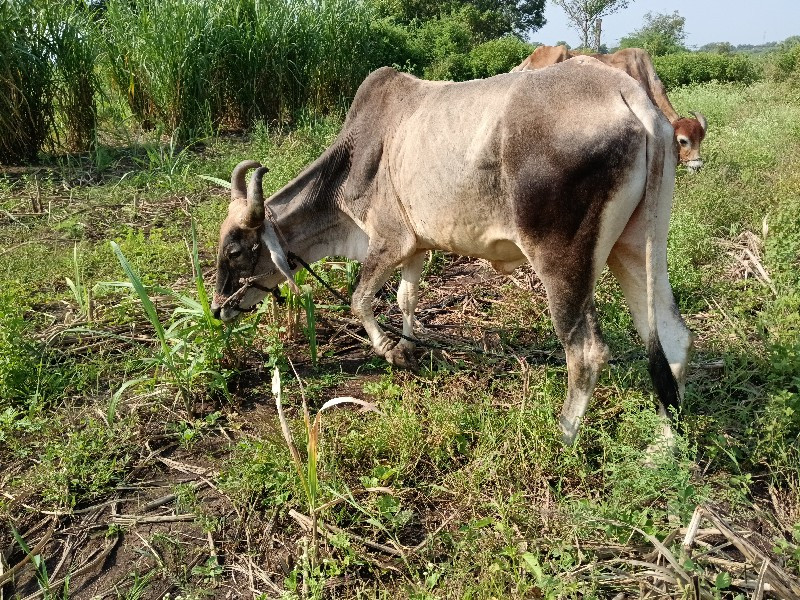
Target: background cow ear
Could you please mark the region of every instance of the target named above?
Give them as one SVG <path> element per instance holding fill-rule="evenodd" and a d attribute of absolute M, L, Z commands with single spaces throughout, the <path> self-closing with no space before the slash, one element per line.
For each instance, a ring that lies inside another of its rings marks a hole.
<path fill-rule="evenodd" d="M 707 133 L 707 121 L 703 113 L 693 111 L 689 113 L 694 116 L 698 121 L 703 129 L 704 133 Z"/>

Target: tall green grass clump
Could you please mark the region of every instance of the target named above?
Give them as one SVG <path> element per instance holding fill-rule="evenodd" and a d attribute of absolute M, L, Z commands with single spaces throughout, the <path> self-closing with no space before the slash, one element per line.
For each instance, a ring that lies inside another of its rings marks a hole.
<path fill-rule="evenodd" d="M 49 26 L 48 39 L 52 53 L 56 57 L 54 74 L 55 92 L 54 100 L 56 116 L 56 134 L 67 151 L 82 152 L 89 150 L 95 142 L 97 122 L 96 98 L 100 85 L 97 70 L 100 50 L 91 10 L 82 2 L 61 2 L 49 8 Z"/>
<path fill-rule="evenodd" d="M 68 151 L 86 151 L 94 141 L 96 126 L 95 97 L 98 87 L 95 67 L 98 55 L 90 7 L 82 2 L 50 2 L 43 0 L 12 0 L 0 3 L 0 163 L 21 163 L 35 160 L 38 152 L 50 143 L 59 141 Z"/>
<path fill-rule="evenodd" d="M 220 20 L 217 26 L 226 43 L 220 54 L 220 67 L 226 79 L 229 107 L 242 125 L 248 126 L 257 120 L 287 122 L 303 107 L 326 113 L 352 98 L 364 77 L 376 66 L 371 56 L 371 30 L 372 14 L 370 8 L 359 0 L 334 0 L 323 3 L 310 0 L 223 0 L 220 4 Z"/>
<path fill-rule="evenodd" d="M 168 132 L 180 131 L 182 141 L 211 133 L 211 124 L 222 117 L 224 85 L 220 85 L 221 76 L 216 58 L 225 41 L 220 38 L 217 26 L 219 11 L 215 3 L 207 0 L 144 0 L 134 3 L 123 0 L 109 0 L 101 25 L 101 31 L 105 41 L 108 64 L 113 81 L 126 99 L 133 114 L 146 129 L 159 125 Z"/>
<path fill-rule="evenodd" d="M 0 2 L 0 163 L 13 164 L 34 160 L 47 138 L 53 120 L 52 91 L 52 66 L 49 59 L 47 43 L 42 26 L 46 13 L 37 3 L 23 0 Z"/>
<path fill-rule="evenodd" d="M 168 133 L 180 132 L 179 139 L 185 141 L 213 133 L 218 128 L 244 128 L 259 120 L 287 122 L 301 109 L 308 108 L 323 112 L 333 109 L 353 96 L 358 86 L 373 66 L 369 59 L 371 11 L 361 0 L 334 0 L 323 3 L 310 0 L 144 0 L 133 5 L 125 0 L 109 0 L 102 26 L 112 78 L 117 89 L 125 96 L 132 112 L 145 128 L 159 126 Z"/>

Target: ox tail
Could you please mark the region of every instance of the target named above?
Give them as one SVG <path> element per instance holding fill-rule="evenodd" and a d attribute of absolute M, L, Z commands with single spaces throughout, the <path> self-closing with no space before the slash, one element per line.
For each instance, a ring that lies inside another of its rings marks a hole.
<path fill-rule="evenodd" d="M 667 144 L 672 139 L 660 133 L 658 119 L 649 118 L 645 120 L 637 114 L 643 123 L 647 132 L 646 151 L 647 170 L 645 192 L 643 207 L 646 218 L 646 241 L 645 250 L 647 302 L 647 313 L 649 337 L 646 341 L 649 362 L 648 369 L 662 409 L 666 412 L 671 408 L 677 413 L 680 405 L 680 397 L 679 386 L 664 352 L 659 336 L 658 327 L 656 278 L 659 262 L 664 259 L 656 254 L 665 250 L 662 244 L 658 244 L 658 220 L 660 216 L 659 205 L 663 201 L 662 194 L 666 153 L 669 149 Z"/>

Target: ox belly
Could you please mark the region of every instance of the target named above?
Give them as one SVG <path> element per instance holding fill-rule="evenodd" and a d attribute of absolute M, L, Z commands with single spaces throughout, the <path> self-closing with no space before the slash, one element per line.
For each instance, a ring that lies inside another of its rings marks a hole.
<path fill-rule="evenodd" d="M 419 110 L 406 121 L 390 153 L 392 186 L 414 232 L 419 248 L 437 249 L 488 260 L 499 270 L 510 272 L 527 259 L 519 246 L 519 235 L 513 220 L 509 194 L 502 183 L 499 155 L 502 119 L 497 119 L 508 99 L 504 96 L 492 97 L 487 94 L 479 97 L 480 102 L 449 111 L 444 115 L 438 110 Z M 449 121 L 444 129 L 449 133 L 445 136 L 432 136 L 427 133 L 441 126 L 443 118 Z M 433 104 L 447 103 L 448 99 L 442 99 Z"/>

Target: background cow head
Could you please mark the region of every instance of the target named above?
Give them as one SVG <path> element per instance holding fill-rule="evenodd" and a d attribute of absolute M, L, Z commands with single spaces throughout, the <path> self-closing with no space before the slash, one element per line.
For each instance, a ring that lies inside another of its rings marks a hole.
<path fill-rule="evenodd" d="M 700 154 L 700 147 L 706 133 L 707 127 L 707 122 L 703 114 L 698 112 L 693 112 L 694 118 L 680 118 L 673 123 L 676 141 L 679 149 L 679 162 L 687 166 L 692 171 L 698 171 L 703 165 L 703 161 Z"/>

